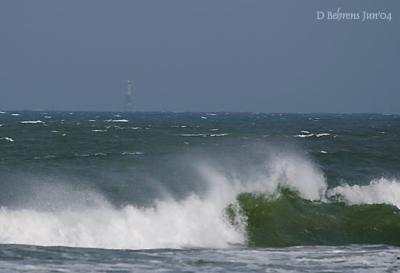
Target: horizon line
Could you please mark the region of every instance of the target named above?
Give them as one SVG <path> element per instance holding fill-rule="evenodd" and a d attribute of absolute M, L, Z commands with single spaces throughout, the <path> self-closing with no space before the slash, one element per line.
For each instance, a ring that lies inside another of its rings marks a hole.
<path fill-rule="evenodd" d="M 287 115 L 294 114 L 302 115 L 309 114 L 326 114 L 347 115 L 364 114 L 387 115 L 400 115 L 400 113 L 382 112 L 329 112 L 331 111 L 323 112 L 318 111 L 314 112 L 275 112 L 253 111 L 229 111 L 225 110 L 211 111 L 196 111 L 184 110 L 180 111 L 164 110 L 144 110 L 140 111 L 106 110 L 60 110 L 38 109 L 0 109 L 0 112 L 6 112 L 4 113 L 11 112 L 64 112 L 68 113 L 75 112 L 84 112 L 91 113 L 89 112 L 98 113 L 124 113 L 128 114 L 143 113 L 199 113 L 236 113 L 259 114 L 283 114 Z"/>

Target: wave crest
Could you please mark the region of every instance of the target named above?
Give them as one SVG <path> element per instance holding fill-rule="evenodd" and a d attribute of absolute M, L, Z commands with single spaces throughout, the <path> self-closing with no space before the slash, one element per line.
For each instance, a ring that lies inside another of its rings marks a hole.
<path fill-rule="evenodd" d="M 399 213 L 400 203 L 400 185 L 399 181 L 382 178 L 364 186 L 355 186 L 343 185 L 329 190 L 323 174 L 311 160 L 295 154 L 274 154 L 270 159 L 265 161 L 257 171 L 249 173 L 230 172 L 204 162 L 196 164 L 196 171 L 192 175 L 201 177 L 200 181 L 205 181 L 207 190 L 201 193 L 192 192 L 179 200 L 169 197 L 165 197 L 154 201 L 152 206 L 142 207 L 135 205 L 116 207 L 109 203 L 106 198 L 97 192 L 81 192 L 62 187 L 40 189 L 44 194 L 36 194 L 37 198 L 14 209 L 4 207 L 0 208 L 0 243 L 10 243 L 40 245 L 61 245 L 65 246 L 132 249 L 202 247 L 221 248 L 236 244 L 249 244 L 261 246 L 308 244 L 379 243 L 400 244 L 396 234 L 400 227 Z M 398 207 L 378 205 L 383 203 Z M 48 209 L 47 203 L 51 203 L 50 207 L 55 209 Z M 72 205 L 66 205 L 69 201 Z"/>
<path fill-rule="evenodd" d="M 333 188 L 327 192 L 327 196 L 338 196 L 344 201 L 350 204 L 390 204 L 400 208 L 400 182 L 394 179 L 389 180 L 385 178 L 381 178 L 376 180 L 371 181 L 369 185 L 353 185 L 351 186 L 347 184 Z"/>

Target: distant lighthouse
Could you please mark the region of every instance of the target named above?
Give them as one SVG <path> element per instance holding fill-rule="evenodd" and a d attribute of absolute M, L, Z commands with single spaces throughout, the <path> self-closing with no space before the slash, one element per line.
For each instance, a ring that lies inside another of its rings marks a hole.
<path fill-rule="evenodd" d="M 132 99 L 132 82 L 133 81 L 129 80 L 127 82 L 127 88 L 125 96 L 125 102 L 124 111 L 127 112 L 131 111 L 133 110 Z"/>

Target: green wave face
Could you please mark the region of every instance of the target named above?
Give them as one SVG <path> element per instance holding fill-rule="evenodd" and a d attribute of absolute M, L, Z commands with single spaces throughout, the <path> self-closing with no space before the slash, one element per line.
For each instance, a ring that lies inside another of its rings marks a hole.
<path fill-rule="evenodd" d="M 237 198 L 238 203 L 229 205 L 226 210 L 228 217 L 233 224 L 238 222 L 241 218 L 245 218 L 249 246 L 270 247 L 304 245 L 336 245 L 357 243 L 362 244 L 381 244 L 400 245 L 400 210 L 393 206 L 384 204 L 360 205 L 350 205 L 333 200 L 329 202 L 315 202 L 301 198 L 294 192 L 288 189 L 281 189 L 279 194 L 273 197 L 254 193 L 242 193 Z"/>

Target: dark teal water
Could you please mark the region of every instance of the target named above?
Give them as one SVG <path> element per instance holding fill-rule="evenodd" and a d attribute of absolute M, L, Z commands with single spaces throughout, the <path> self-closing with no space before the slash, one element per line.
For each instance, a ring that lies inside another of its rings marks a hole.
<path fill-rule="evenodd" d="M 396 266 L 400 242 L 400 115 L 358 114 L 351 115 L 327 114 L 200 113 L 20 112 L 0 113 L 0 267 L 6 271 L 49 271 L 61 268 L 70 271 L 134 270 L 140 272 L 169 268 L 170 272 L 179 272 L 177 267 L 165 264 L 179 257 L 183 271 L 248 271 L 262 271 L 269 266 L 278 272 L 299 269 L 318 272 L 326 270 L 353 272 L 370 271 L 376 266 L 386 269 Z M 323 265 L 312 259 L 325 259 L 325 254 L 329 256 Z M 70 259 L 77 260 L 77 268 L 70 265 Z M 136 251 L 104 250 L 100 249 L 130 249 Z M 372 257 L 378 259 L 374 265 L 368 263 Z M 342 268 L 335 262 L 341 259 Z"/>

